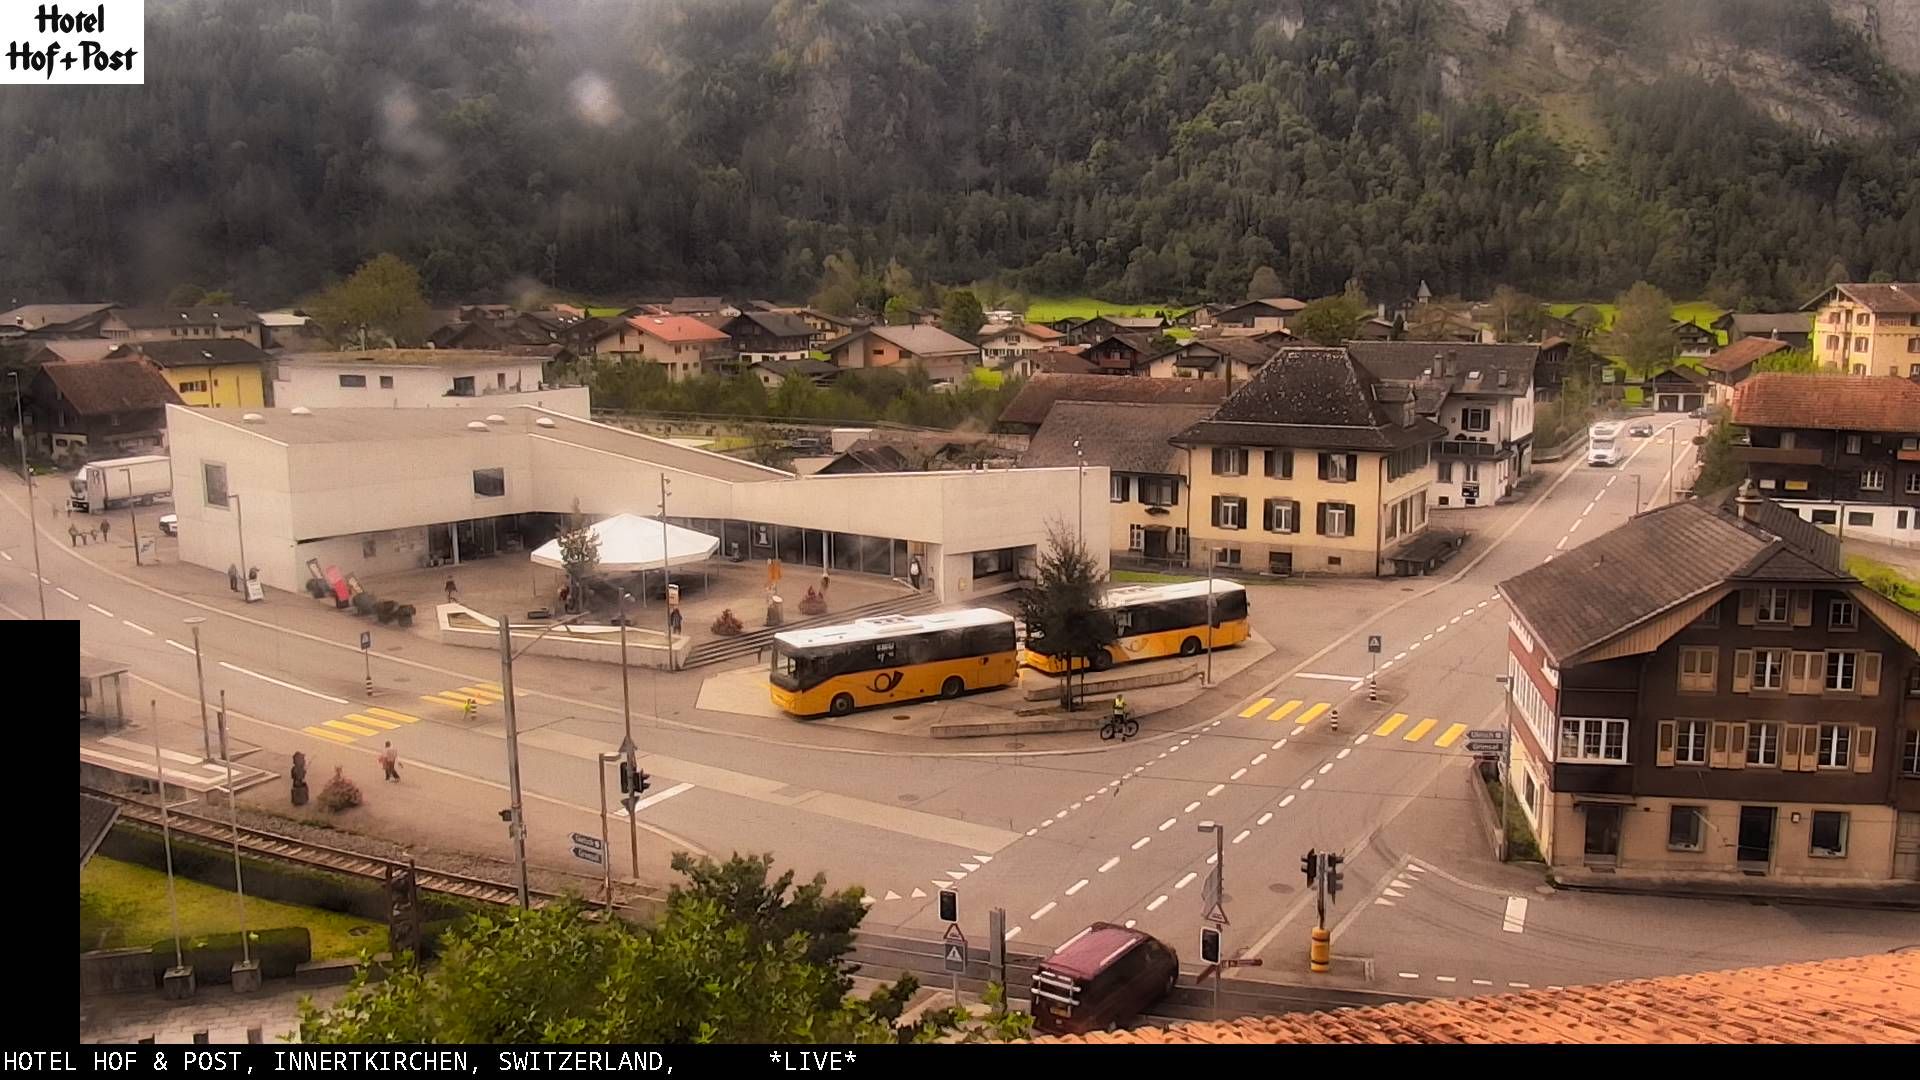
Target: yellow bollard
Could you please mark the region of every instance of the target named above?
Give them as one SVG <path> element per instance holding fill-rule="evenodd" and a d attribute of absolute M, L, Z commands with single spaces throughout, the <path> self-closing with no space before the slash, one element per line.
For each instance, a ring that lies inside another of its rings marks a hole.
<path fill-rule="evenodd" d="M 1310 971 L 1314 973 L 1327 973 L 1330 969 L 1330 936 L 1327 930 L 1321 927 L 1314 927 L 1311 935 L 1312 943 L 1310 947 Z"/>

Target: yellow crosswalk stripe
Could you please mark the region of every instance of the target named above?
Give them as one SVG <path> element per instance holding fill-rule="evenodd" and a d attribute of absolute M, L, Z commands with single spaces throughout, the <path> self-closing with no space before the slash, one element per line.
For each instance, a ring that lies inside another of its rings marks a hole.
<path fill-rule="evenodd" d="M 1406 741 L 1418 741 L 1436 726 L 1437 720 L 1429 717 L 1421 721 L 1408 731 L 1402 738 Z"/>
<path fill-rule="evenodd" d="M 353 738 L 317 727 L 307 727 L 302 730 L 308 734 L 327 739 L 338 743 L 349 744 L 353 742 Z"/>
<path fill-rule="evenodd" d="M 371 736 L 377 733 L 374 729 L 362 727 L 343 720 L 328 720 L 322 726 L 355 735 L 364 736 Z"/>
<path fill-rule="evenodd" d="M 443 692 L 441 694 L 430 696 L 422 696 L 421 701 L 460 708 L 464 708 L 469 699 L 449 693 Z"/>
<path fill-rule="evenodd" d="M 1408 718 L 1406 713 L 1394 713 L 1374 731 L 1374 735 L 1384 737 L 1390 735 L 1402 725 Z"/>
<path fill-rule="evenodd" d="M 503 692 L 504 689 L 501 684 L 494 682 L 480 682 L 473 685 L 485 688 L 490 689 L 496 692 Z"/>
<path fill-rule="evenodd" d="M 1447 748 L 1459 738 L 1467 729 L 1467 725 L 1463 723 L 1454 723 L 1437 739 L 1435 745 L 1442 748 Z"/>
<path fill-rule="evenodd" d="M 1321 702 L 1313 706 L 1299 716 L 1294 722 L 1298 725 L 1304 726 L 1329 709 L 1330 703 Z"/>
<path fill-rule="evenodd" d="M 1273 712 L 1268 719 L 1276 722 L 1282 720 L 1301 705 L 1302 701 L 1298 699 L 1288 701 Z"/>
<path fill-rule="evenodd" d="M 368 725 L 383 730 L 392 730 L 397 729 L 399 725 L 388 721 L 360 713 L 347 714 L 346 719 L 356 723 Z"/>
<path fill-rule="evenodd" d="M 365 709 L 367 713 L 402 723 L 418 723 L 421 718 L 384 708 L 370 706 Z"/>
<path fill-rule="evenodd" d="M 1270 697 L 1263 697 L 1239 713 L 1240 718 L 1251 718 L 1273 703 L 1274 699 Z"/>
<path fill-rule="evenodd" d="M 457 693 L 470 695 L 483 704 L 491 704 L 503 699 L 503 695 L 497 692 L 486 690 L 475 686 L 461 687 Z"/>

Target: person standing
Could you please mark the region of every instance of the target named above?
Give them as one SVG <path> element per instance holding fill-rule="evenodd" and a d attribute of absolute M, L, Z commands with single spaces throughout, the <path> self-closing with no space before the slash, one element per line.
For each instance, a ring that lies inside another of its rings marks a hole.
<path fill-rule="evenodd" d="M 454 578 L 450 575 L 445 582 L 445 591 L 447 600 L 450 604 L 456 600 L 458 591 Z"/>
<path fill-rule="evenodd" d="M 398 772 L 398 755 L 389 740 L 379 757 L 379 761 L 384 771 L 384 778 L 389 782 L 398 782 L 400 778 Z"/>
<path fill-rule="evenodd" d="M 910 562 L 909 571 L 910 583 L 915 590 L 920 590 L 923 572 L 919 559 L 916 555 Z"/>
<path fill-rule="evenodd" d="M 77 546 L 78 538 L 80 534 L 78 528 L 70 523 L 69 527 L 70 541 L 70 546 Z"/>
<path fill-rule="evenodd" d="M 103 520 L 100 525 L 101 534 L 101 538 L 103 542 L 107 541 L 109 537 L 111 524 L 110 520 Z"/>
<path fill-rule="evenodd" d="M 824 567 L 821 575 L 819 592 L 822 600 L 826 599 L 830 583 L 830 571 Z"/>

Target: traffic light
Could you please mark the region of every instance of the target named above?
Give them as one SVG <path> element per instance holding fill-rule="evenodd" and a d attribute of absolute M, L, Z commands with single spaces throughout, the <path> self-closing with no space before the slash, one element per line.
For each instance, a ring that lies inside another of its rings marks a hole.
<path fill-rule="evenodd" d="M 637 772 L 635 785 L 633 794 L 644 794 L 650 787 L 650 777 L 643 769 Z"/>
<path fill-rule="evenodd" d="M 1218 963 L 1221 956 L 1221 943 L 1220 930 L 1212 928 L 1203 928 L 1201 934 L 1201 956 L 1204 961 L 1210 963 Z"/>
<path fill-rule="evenodd" d="M 632 761 L 621 761 L 620 766 L 620 789 L 623 794 L 631 794 L 634 790 L 636 768 Z"/>
<path fill-rule="evenodd" d="M 939 906 L 940 918 L 947 922 L 957 922 L 957 892 L 950 889 L 944 889 L 939 892 Z"/>
<path fill-rule="evenodd" d="M 1313 885 L 1317 878 L 1319 863 L 1319 856 L 1316 849 L 1311 849 L 1302 857 L 1301 868 L 1309 886 Z"/>
<path fill-rule="evenodd" d="M 1343 886 L 1343 872 L 1341 868 L 1344 861 L 1343 857 L 1337 854 L 1329 853 L 1326 857 L 1327 891 L 1330 898 L 1336 896 Z"/>

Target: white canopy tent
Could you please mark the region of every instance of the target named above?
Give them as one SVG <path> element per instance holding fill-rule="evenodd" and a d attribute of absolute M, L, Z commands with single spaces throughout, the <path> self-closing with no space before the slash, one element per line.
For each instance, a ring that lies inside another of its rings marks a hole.
<path fill-rule="evenodd" d="M 712 556 L 719 546 L 719 538 L 645 517 L 623 513 L 592 524 L 588 530 L 600 539 L 598 573 L 633 573 L 703 562 Z M 531 561 L 538 565 L 565 569 L 559 541 L 555 538 L 532 552 Z"/>

